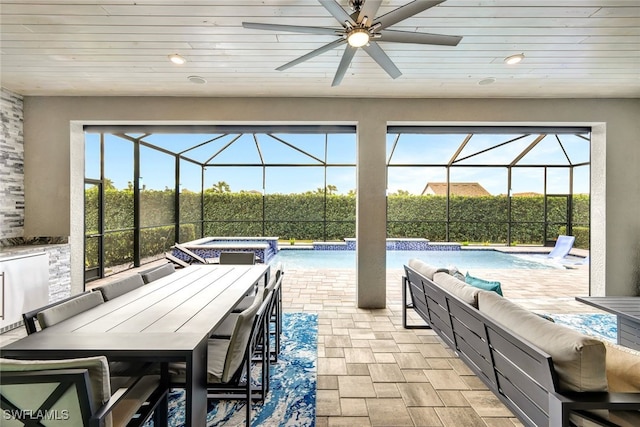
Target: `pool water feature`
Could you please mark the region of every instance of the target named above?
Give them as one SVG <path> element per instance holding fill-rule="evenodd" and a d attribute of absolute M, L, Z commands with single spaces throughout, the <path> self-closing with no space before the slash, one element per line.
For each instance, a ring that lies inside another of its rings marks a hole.
<path fill-rule="evenodd" d="M 386 253 L 386 269 L 401 269 L 412 258 L 418 258 L 432 265 L 445 267 L 454 265 L 462 271 L 469 269 L 543 269 L 564 268 L 560 265 L 556 266 L 548 263 L 541 263 L 515 255 L 508 254 L 493 250 L 463 250 L 453 251 L 449 250 L 439 251 L 430 250 L 426 251 L 388 251 Z M 271 265 L 281 261 L 285 269 L 355 269 L 356 264 L 355 251 L 337 250 L 302 250 L 288 249 L 279 251 L 277 255 L 272 259 Z"/>
<path fill-rule="evenodd" d="M 183 243 L 182 245 L 205 259 L 215 258 L 219 258 L 221 252 L 252 252 L 260 262 L 269 263 L 278 251 L 278 237 L 205 237 L 205 238 Z M 187 257 L 180 251 L 174 250 L 173 255 L 186 261 L 188 261 Z"/>
<path fill-rule="evenodd" d="M 278 237 L 207 237 L 182 243 L 182 246 L 206 259 L 212 259 L 219 258 L 221 252 L 229 251 L 234 252 L 252 252 L 260 262 L 271 263 L 279 251 Z M 386 242 L 387 251 L 400 251 L 405 254 L 412 251 L 460 251 L 461 245 L 457 243 L 432 243 L 426 238 L 388 238 Z M 348 257 L 355 259 L 356 238 L 345 238 L 343 242 L 313 242 L 311 250 L 331 253 L 343 251 L 352 252 Z M 178 250 L 174 250 L 172 254 L 178 258 L 189 261 L 189 256 Z M 335 268 L 354 268 L 348 266 Z"/>
<path fill-rule="evenodd" d="M 424 238 L 386 238 L 386 249 L 389 251 L 430 251 L 432 250 L 441 251 L 461 250 L 461 244 L 452 242 L 439 242 L 433 243 Z M 343 242 L 313 242 L 312 246 L 314 250 L 347 250 L 356 251 L 356 238 L 345 238 Z"/>

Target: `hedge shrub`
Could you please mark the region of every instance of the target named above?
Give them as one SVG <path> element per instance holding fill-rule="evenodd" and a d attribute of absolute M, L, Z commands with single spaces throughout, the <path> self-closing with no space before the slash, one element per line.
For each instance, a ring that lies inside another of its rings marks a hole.
<path fill-rule="evenodd" d="M 590 244 L 589 227 L 578 227 L 574 226 L 572 229 L 572 234 L 575 238 L 574 247 L 582 249 L 590 249 Z M 559 235 L 560 234 L 566 235 L 566 226 L 561 226 Z"/>
<path fill-rule="evenodd" d="M 355 235 L 356 197 L 348 195 L 325 195 L 318 193 L 292 194 L 263 194 L 251 192 L 217 192 L 210 189 L 203 193 L 183 192 L 179 196 L 180 220 L 180 241 L 188 241 L 202 236 L 277 236 L 283 239 L 338 241 Z M 447 241 L 447 223 L 449 223 L 449 241 L 503 243 L 507 241 L 509 199 L 505 196 L 462 197 L 453 195 L 449 201 L 449 218 L 447 218 L 447 200 L 445 196 L 392 195 L 387 198 L 387 232 L 389 237 L 427 238 L 433 241 Z M 141 257 L 165 252 L 175 242 L 174 190 L 146 190 L 141 192 Z M 106 189 L 105 194 L 105 232 L 105 253 L 109 266 L 133 261 L 132 229 L 134 224 L 133 190 Z M 545 201 L 543 196 L 511 198 L 511 241 L 520 244 L 543 244 Z M 572 198 L 574 231 L 577 247 L 588 247 L 589 199 L 588 195 L 576 195 Z M 550 197 L 547 204 L 548 236 L 559 235 L 566 216 L 566 204 L 563 198 Z M 98 224 L 97 211 L 97 188 L 90 188 L 85 193 L 85 204 L 87 208 L 86 226 L 88 233 L 96 233 Z M 204 222 L 200 223 L 201 212 L 204 212 Z"/>

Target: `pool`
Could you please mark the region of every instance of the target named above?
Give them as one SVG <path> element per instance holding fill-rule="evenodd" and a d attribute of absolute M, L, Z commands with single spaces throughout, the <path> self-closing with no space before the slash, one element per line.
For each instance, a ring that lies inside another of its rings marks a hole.
<path fill-rule="evenodd" d="M 412 258 L 417 258 L 435 266 L 444 267 L 455 265 L 462 271 L 469 269 L 487 268 L 492 269 L 543 269 L 562 268 L 562 266 L 549 263 L 537 262 L 527 258 L 491 250 L 432 251 L 387 251 L 387 269 L 401 269 Z M 281 262 L 286 269 L 355 269 L 355 251 L 333 250 L 297 250 L 282 250 L 272 259 L 271 264 Z"/>

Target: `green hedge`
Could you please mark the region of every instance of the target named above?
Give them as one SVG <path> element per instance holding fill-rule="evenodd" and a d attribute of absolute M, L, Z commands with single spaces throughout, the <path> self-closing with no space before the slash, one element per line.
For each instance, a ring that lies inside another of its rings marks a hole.
<path fill-rule="evenodd" d="M 127 230 L 105 234 L 103 243 L 104 245 L 105 267 L 109 267 L 121 265 L 132 264 L 134 260 L 133 251 L 133 230 Z M 175 244 L 174 234 L 176 229 L 172 226 L 163 226 L 141 230 L 140 251 L 141 258 L 151 258 L 165 252 L 169 251 L 171 246 Z M 85 263 L 88 267 L 97 265 L 98 257 L 98 247 L 94 244 L 86 248 Z M 191 224 L 185 224 L 180 226 L 180 233 L 185 236 L 186 241 L 195 239 L 198 237 L 195 232 L 196 228 Z"/>
<path fill-rule="evenodd" d="M 346 195 L 324 195 L 320 193 L 293 194 L 289 195 L 246 192 L 235 193 L 207 190 L 203 193 L 182 192 L 179 199 L 181 228 L 179 241 L 187 241 L 204 236 L 277 236 L 284 239 L 336 241 L 355 236 L 356 197 Z M 447 241 L 502 243 L 507 241 L 509 199 L 505 196 L 462 197 L 454 196 L 449 199 L 449 218 L 447 218 L 447 198 L 442 196 L 390 195 L 387 200 L 388 237 L 409 238 L 423 237 L 435 241 Z M 141 192 L 141 256 L 146 257 L 167 250 L 174 242 L 174 190 L 146 190 Z M 109 189 L 105 192 L 105 226 L 108 233 L 105 239 L 107 259 L 110 265 L 132 262 L 133 203 L 133 191 Z M 511 198 L 511 242 L 519 244 L 543 244 L 545 201 L 543 196 Z M 589 199 L 588 195 L 577 195 L 572 198 L 574 230 L 577 247 L 588 247 Z M 566 205 L 562 197 L 549 197 L 547 207 L 550 223 L 547 236 L 561 234 L 561 225 L 565 223 Z M 85 192 L 87 211 L 86 224 L 88 232 L 97 232 L 97 190 L 92 188 Z M 205 213 L 200 234 L 201 210 Z M 449 225 L 449 235 L 447 240 L 447 221 Z"/>
<path fill-rule="evenodd" d="M 575 238 L 574 247 L 582 249 L 590 249 L 590 244 L 589 227 L 575 227 L 575 225 L 572 229 L 572 234 Z M 566 235 L 566 227 L 560 227 L 560 234 Z"/>

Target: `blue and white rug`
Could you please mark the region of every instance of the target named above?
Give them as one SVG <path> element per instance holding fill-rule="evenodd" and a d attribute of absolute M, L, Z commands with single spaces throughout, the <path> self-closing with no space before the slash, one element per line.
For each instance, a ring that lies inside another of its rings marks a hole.
<path fill-rule="evenodd" d="M 253 426 L 286 426 L 315 427 L 315 421 L 317 368 L 317 314 L 299 313 L 283 313 L 283 331 L 281 343 L 281 352 L 276 363 L 271 365 L 270 378 L 270 390 L 264 402 L 254 402 L 251 420 Z M 207 426 L 244 426 L 245 420 L 244 402 L 232 400 L 221 400 L 209 403 L 207 419 Z M 184 389 L 172 390 L 169 396 L 169 426 L 174 427 L 184 426 Z"/>
<path fill-rule="evenodd" d="M 594 313 L 590 314 L 548 314 L 557 323 L 571 328 L 587 335 L 590 335 L 615 343 L 617 342 L 617 320 L 615 315 L 609 314 Z"/>

